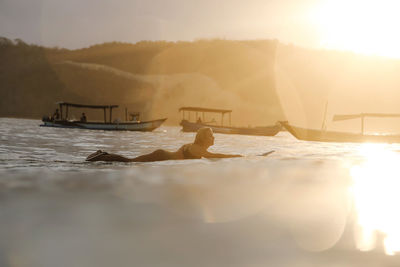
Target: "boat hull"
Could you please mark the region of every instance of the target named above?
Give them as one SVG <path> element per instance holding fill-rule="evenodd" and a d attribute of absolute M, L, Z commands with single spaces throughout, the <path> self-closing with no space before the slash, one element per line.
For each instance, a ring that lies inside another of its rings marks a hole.
<path fill-rule="evenodd" d="M 303 128 L 290 125 L 288 122 L 280 122 L 285 129 L 289 132 L 295 137 L 300 140 L 310 141 L 329 142 L 342 142 L 365 143 L 400 143 L 400 135 L 367 135 L 352 133 L 325 131 L 310 129 Z"/>
<path fill-rule="evenodd" d="M 207 127 L 211 128 L 214 133 L 233 134 L 247 135 L 268 136 L 273 136 L 277 134 L 281 130 L 281 126 L 277 125 L 261 127 L 247 127 L 249 128 L 241 127 L 228 127 L 211 125 L 200 123 L 196 123 L 190 122 L 186 120 L 182 120 L 180 124 L 183 132 L 197 132 L 200 128 Z"/>
<path fill-rule="evenodd" d="M 113 123 L 91 122 L 69 121 L 63 120 L 57 121 L 43 120 L 43 123 L 39 126 L 45 127 L 68 128 L 73 128 L 95 130 L 106 130 L 129 131 L 152 131 L 157 128 L 161 126 L 161 124 L 167 119 L 166 118 L 162 119 L 155 120 L 142 122 L 131 122 Z"/>

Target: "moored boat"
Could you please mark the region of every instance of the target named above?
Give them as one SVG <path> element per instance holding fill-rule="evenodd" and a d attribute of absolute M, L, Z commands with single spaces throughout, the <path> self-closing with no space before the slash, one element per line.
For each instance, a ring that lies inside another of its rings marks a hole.
<path fill-rule="evenodd" d="M 364 134 L 364 117 L 384 117 L 388 118 L 392 117 L 400 117 L 400 114 L 390 114 L 368 113 L 360 113 L 362 114 L 346 115 L 336 115 L 333 117 L 333 121 L 345 120 L 357 118 L 361 118 L 361 133 L 351 133 L 331 131 L 324 130 L 309 129 L 295 126 L 291 125 L 286 121 L 282 121 L 280 122 L 283 127 L 295 137 L 300 140 L 310 141 L 329 142 L 338 142 L 371 143 L 400 143 L 400 134 Z"/>
<path fill-rule="evenodd" d="M 277 134 L 281 129 L 281 125 L 277 124 L 269 126 L 247 127 L 231 127 L 231 110 L 219 109 L 204 108 L 196 107 L 183 107 L 178 110 L 183 113 L 183 118 L 180 124 L 183 132 L 197 132 L 201 128 L 206 127 L 210 127 L 215 133 L 232 134 L 250 135 L 265 136 L 273 136 Z M 221 115 L 221 122 L 219 125 L 215 120 L 209 121 L 210 122 L 205 121 L 205 113 L 217 113 Z M 190 122 L 190 114 L 186 120 L 185 116 L 185 112 L 195 112 L 195 122 Z M 229 114 L 229 126 L 224 126 L 224 115 Z M 203 118 L 198 117 L 199 112 Z"/>
<path fill-rule="evenodd" d="M 51 118 L 46 116 L 42 118 L 43 123 L 39 126 L 46 127 L 69 128 L 74 128 L 96 130 L 114 130 L 137 131 L 152 131 L 160 126 L 167 118 L 160 119 L 147 121 L 142 121 L 138 120 L 138 115 L 139 114 L 135 113 L 135 121 L 127 121 L 121 122 L 118 120 L 112 120 L 112 109 L 118 107 L 118 105 L 90 105 L 78 104 L 63 102 L 59 102 L 60 109 L 61 113 L 59 118 Z M 99 109 L 103 109 L 104 113 L 104 122 L 92 121 L 86 121 L 86 118 L 82 120 L 68 120 L 68 111 L 70 107 L 81 108 Z M 109 121 L 107 122 L 106 114 L 109 109 Z M 63 110 L 65 106 L 66 112 L 65 116 L 63 116 Z"/>

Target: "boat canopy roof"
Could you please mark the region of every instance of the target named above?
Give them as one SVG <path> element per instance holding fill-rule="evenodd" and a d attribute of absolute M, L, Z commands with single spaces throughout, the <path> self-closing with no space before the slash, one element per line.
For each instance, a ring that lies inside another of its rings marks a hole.
<path fill-rule="evenodd" d="M 182 107 L 178 110 L 181 111 L 189 111 L 202 112 L 219 113 L 225 114 L 226 113 L 231 113 L 232 111 L 233 110 L 219 109 L 210 108 L 194 107 Z"/>
<path fill-rule="evenodd" d="M 370 117 L 382 117 L 386 118 L 395 117 L 400 117 L 400 114 L 391 114 L 373 113 L 361 113 L 359 114 L 341 115 L 334 115 L 333 120 L 334 121 L 346 120 L 359 118 Z"/>
<path fill-rule="evenodd" d="M 81 108 L 88 108 L 99 109 L 112 108 L 116 108 L 119 106 L 117 105 L 92 105 L 80 104 L 65 102 L 57 102 L 56 104 L 63 106 L 67 106 Z"/>

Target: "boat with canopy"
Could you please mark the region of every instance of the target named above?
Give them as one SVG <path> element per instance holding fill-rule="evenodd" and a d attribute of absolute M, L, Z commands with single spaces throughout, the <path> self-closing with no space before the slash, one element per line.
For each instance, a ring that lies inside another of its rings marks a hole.
<path fill-rule="evenodd" d="M 328 131 L 324 129 L 324 127 L 320 130 L 313 129 L 309 129 L 298 127 L 291 125 L 286 121 L 280 122 L 284 128 L 288 131 L 295 137 L 300 140 L 312 141 L 329 142 L 355 142 L 360 143 L 364 142 L 379 143 L 400 143 L 400 134 L 365 134 L 364 130 L 365 128 L 365 118 L 369 117 L 384 118 L 396 118 L 400 117 L 400 114 L 392 114 L 370 113 L 359 113 L 361 114 L 338 115 L 334 115 L 332 121 L 338 121 L 354 119 L 361 119 L 361 133 L 348 133 L 344 132 Z"/>
<path fill-rule="evenodd" d="M 215 133 L 232 134 L 250 135 L 267 136 L 273 136 L 277 134 L 281 129 L 281 125 L 278 124 L 270 126 L 248 127 L 235 127 L 231 126 L 231 116 L 232 110 L 222 109 L 209 108 L 195 107 L 181 107 L 178 112 L 182 112 L 182 120 L 180 124 L 183 132 L 197 132 L 201 128 L 206 127 L 210 127 Z M 214 119 L 207 121 L 206 114 L 211 113 L 220 114 L 220 122 L 218 122 Z M 229 116 L 228 117 L 228 124 L 224 126 L 225 119 L 225 115 Z M 194 120 L 190 121 L 192 117 Z"/>
<path fill-rule="evenodd" d="M 45 115 L 42 120 L 44 123 L 39 126 L 48 127 L 69 128 L 73 128 L 97 130 L 115 130 L 138 131 L 152 131 L 160 126 L 167 118 L 160 119 L 147 121 L 139 121 L 139 113 L 133 113 L 129 115 L 136 120 L 130 121 L 127 120 L 127 110 L 125 110 L 126 116 L 126 121 L 112 120 L 112 115 L 113 109 L 118 108 L 118 105 L 95 105 L 79 104 L 67 102 L 58 102 L 60 113 L 59 118 L 51 118 Z M 69 110 L 72 108 L 83 108 L 103 110 L 104 116 L 104 122 L 98 121 L 86 121 L 86 119 L 82 120 L 69 120 Z M 107 113 L 109 113 L 109 118 L 107 121 Z"/>

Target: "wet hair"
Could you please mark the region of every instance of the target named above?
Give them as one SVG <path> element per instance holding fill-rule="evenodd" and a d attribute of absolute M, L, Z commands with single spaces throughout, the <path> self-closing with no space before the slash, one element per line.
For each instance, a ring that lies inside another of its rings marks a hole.
<path fill-rule="evenodd" d="M 203 127 L 205 128 L 200 128 L 197 133 L 195 139 L 194 144 L 196 144 L 203 145 L 204 143 L 205 137 L 207 132 L 211 132 L 212 134 L 212 129 L 208 127 Z"/>

